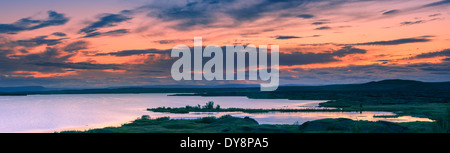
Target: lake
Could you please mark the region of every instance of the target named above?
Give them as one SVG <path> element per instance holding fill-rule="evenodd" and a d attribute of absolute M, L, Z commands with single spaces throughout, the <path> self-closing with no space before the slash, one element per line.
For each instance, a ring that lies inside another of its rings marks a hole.
<path fill-rule="evenodd" d="M 172 118 L 185 119 L 191 119 L 209 116 L 214 116 L 218 117 L 229 114 L 233 116 L 240 117 L 248 116 L 253 118 L 261 124 L 301 124 L 307 121 L 326 118 L 348 118 L 356 120 L 367 120 L 371 121 L 384 120 L 394 122 L 433 121 L 426 118 L 420 118 L 408 116 L 403 116 L 396 118 L 386 118 L 372 117 L 375 115 L 396 115 L 389 112 L 308 112 L 283 113 L 277 112 L 255 114 L 251 114 L 239 112 L 232 112 L 200 113 L 192 112 L 188 114 L 177 114 L 152 112 L 146 111 L 147 108 L 166 107 L 183 107 L 187 105 L 195 106 L 199 104 L 203 105 L 209 101 L 213 101 L 221 106 L 221 108 L 261 108 L 265 109 L 276 108 L 302 108 L 317 107 L 318 103 L 326 101 L 307 100 L 265 99 L 249 99 L 246 97 L 211 97 L 189 96 L 167 96 L 172 94 L 151 93 L 149 94 L 67 94 L 45 95 L 13 96 L 0 96 L 0 133 L 27 132 L 52 132 L 66 130 L 83 130 L 91 128 L 99 128 L 109 126 L 119 126 L 122 124 L 130 122 L 143 115 L 148 115 L 152 118 L 168 116 Z"/>

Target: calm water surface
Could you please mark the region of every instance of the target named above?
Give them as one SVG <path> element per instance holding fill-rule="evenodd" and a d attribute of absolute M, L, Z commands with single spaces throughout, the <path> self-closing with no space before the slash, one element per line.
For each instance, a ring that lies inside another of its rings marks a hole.
<path fill-rule="evenodd" d="M 0 132 L 51 132 L 65 130 L 83 130 L 91 128 L 99 128 L 109 126 L 119 126 L 124 123 L 131 121 L 143 115 L 148 115 L 152 118 L 167 116 L 174 118 L 178 118 L 191 119 L 208 116 L 214 116 L 218 117 L 229 114 L 233 116 L 240 117 L 248 116 L 255 119 L 261 124 L 301 124 L 307 121 L 326 118 L 348 118 L 356 120 L 371 120 L 369 121 L 384 120 L 394 122 L 425 121 L 432 121 L 428 119 L 405 116 L 397 118 L 374 118 L 373 115 L 394 115 L 393 113 L 387 112 L 313 112 L 279 113 L 275 112 L 259 114 L 251 114 L 239 112 L 197 113 L 182 114 L 160 113 L 146 111 L 146 108 L 164 107 L 183 107 L 187 105 L 195 106 L 198 104 L 203 105 L 209 101 L 213 101 L 218 104 L 223 108 L 235 107 L 236 108 L 262 108 L 266 109 L 275 108 L 286 108 L 315 107 L 319 103 L 325 101 L 272 99 L 249 99 L 245 97 L 209 97 L 187 96 L 167 96 L 168 94 L 70 94 L 66 95 L 41 95 L 19 96 L 0 96 Z"/>

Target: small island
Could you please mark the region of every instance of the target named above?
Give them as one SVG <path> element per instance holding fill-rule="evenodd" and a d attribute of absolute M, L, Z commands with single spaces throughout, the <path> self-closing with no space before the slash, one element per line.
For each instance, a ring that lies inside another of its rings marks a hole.
<path fill-rule="evenodd" d="M 170 113 L 174 113 L 183 114 L 193 112 L 235 112 L 254 113 L 258 113 L 279 112 L 342 112 L 359 111 L 361 110 L 353 109 L 349 109 L 329 108 L 325 107 L 319 108 L 308 108 L 290 109 L 286 109 L 282 108 L 278 109 L 272 108 L 274 109 L 258 109 L 236 108 L 222 108 L 218 105 L 214 106 L 214 102 L 212 101 L 207 102 L 204 106 L 200 106 L 199 104 L 196 106 L 190 106 L 188 105 L 184 107 L 180 107 L 176 108 L 166 107 L 148 108 L 147 111 L 159 112 Z"/>

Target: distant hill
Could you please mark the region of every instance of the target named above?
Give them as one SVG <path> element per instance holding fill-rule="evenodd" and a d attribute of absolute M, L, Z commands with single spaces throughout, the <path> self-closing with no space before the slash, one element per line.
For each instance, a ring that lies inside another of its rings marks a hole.
<path fill-rule="evenodd" d="M 322 103 L 321 106 L 349 106 L 363 104 L 394 104 L 417 103 L 450 103 L 450 82 L 425 82 L 410 80 L 400 80 L 389 80 L 375 81 L 366 83 L 358 84 L 329 85 L 323 86 L 307 86 L 285 87 L 281 87 L 272 94 L 265 96 L 250 93 L 245 95 L 252 98 L 277 98 L 321 100 L 322 99 L 333 100 L 326 103 Z"/>
<path fill-rule="evenodd" d="M 392 80 L 389 80 L 375 81 L 367 83 L 361 84 L 357 87 L 361 89 L 362 88 L 373 90 L 413 90 L 417 91 L 432 90 L 446 90 L 450 91 L 450 82 L 425 82 L 410 80 L 403 80 L 396 79 Z"/>
<path fill-rule="evenodd" d="M 0 87 L 0 92 L 7 93 L 23 92 L 38 91 L 44 91 L 51 90 L 41 86 L 22 86 L 20 87 Z"/>
<path fill-rule="evenodd" d="M 394 79 L 388 79 L 390 80 L 375 81 L 369 82 L 364 84 L 413 84 L 424 83 L 424 82 L 412 80 L 408 80 Z"/>
<path fill-rule="evenodd" d="M 52 89 L 39 86 L 8 87 L 0 87 L 0 93 L 40 94 L 77 94 L 100 93 L 206 93 L 204 92 L 215 93 L 219 92 L 224 93 L 239 92 L 260 92 L 259 84 L 225 84 L 223 85 L 206 86 L 196 85 L 165 85 L 143 86 L 119 87 L 100 88 L 92 89 Z M 309 86 L 295 85 L 281 86 L 273 93 L 285 92 L 306 91 L 310 92 L 313 91 L 318 92 L 331 91 L 335 92 L 354 91 L 360 92 L 361 91 L 395 91 L 397 92 L 402 91 L 421 92 L 425 91 L 429 92 L 438 91 L 450 91 L 450 82 L 425 82 L 410 80 L 402 80 L 396 79 L 394 80 L 390 80 L 374 81 L 366 83 L 358 84 L 323 85 L 321 86 Z"/>
<path fill-rule="evenodd" d="M 440 91 L 445 90 L 450 90 L 450 82 L 425 82 L 410 80 L 406 80 L 394 79 L 392 80 L 373 81 L 368 83 L 356 84 L 344 84 L 334 85 L 312 86 L 292 86 L 280 87 L 279 90 L 288 90 L 309 91 L 313 90 L 324 91 L 388 91 L 392 90 L 399 91 L 399 90 L 404 91 L 413 91 L 436 90 Z"/>
<path fill-rule="evenodd" d="M 261 92 L 259 86 L 253 85 L 239 85 L 199 86 L 182 86 L 173 85 L 163 86 L 131 87 L 125 87 L 90 89 L 50 90 L 46 88 L 37 86 L 21 87 L 4 87 L 0 88 L 0 95 L 21 95 L 44 94 L 121 94 L 130 93 L 134 94 L 143 93 L 172 93 L 179 94 L 183 96 L 244 96 L 256 99 L 284 99 L 307 100 L 331 100 L 320 104 L 321 106 L 342 107 L 356 106 L 370 104 L 374 105 L 385 104 L 427 103 L 450 103 L 450 82 L 424 82 L 409 80 L 383 80 L 359 84 L 326 85 L 322 86 L 280 86 L 276 91 L 268 92 Z"/>

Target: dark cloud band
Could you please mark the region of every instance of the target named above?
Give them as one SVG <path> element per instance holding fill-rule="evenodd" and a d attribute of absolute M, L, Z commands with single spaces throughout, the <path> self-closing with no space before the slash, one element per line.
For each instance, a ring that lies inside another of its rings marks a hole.
<path fill-rule="evenodd" d="M 0 33 L 6 33 L 13 34 L 18 32 L 25 31 L 33 30 L 42 28 L 52 26 L 62 25 L 68 22 L 70 20 L 63 14 L 61 14 L 54 11 L 48 11 L 48 18 L 43 20 L 36 20 L 32 19 L 29 17 L 27 18 L 23 18 L 11 24 L 0 24 Z"/>

